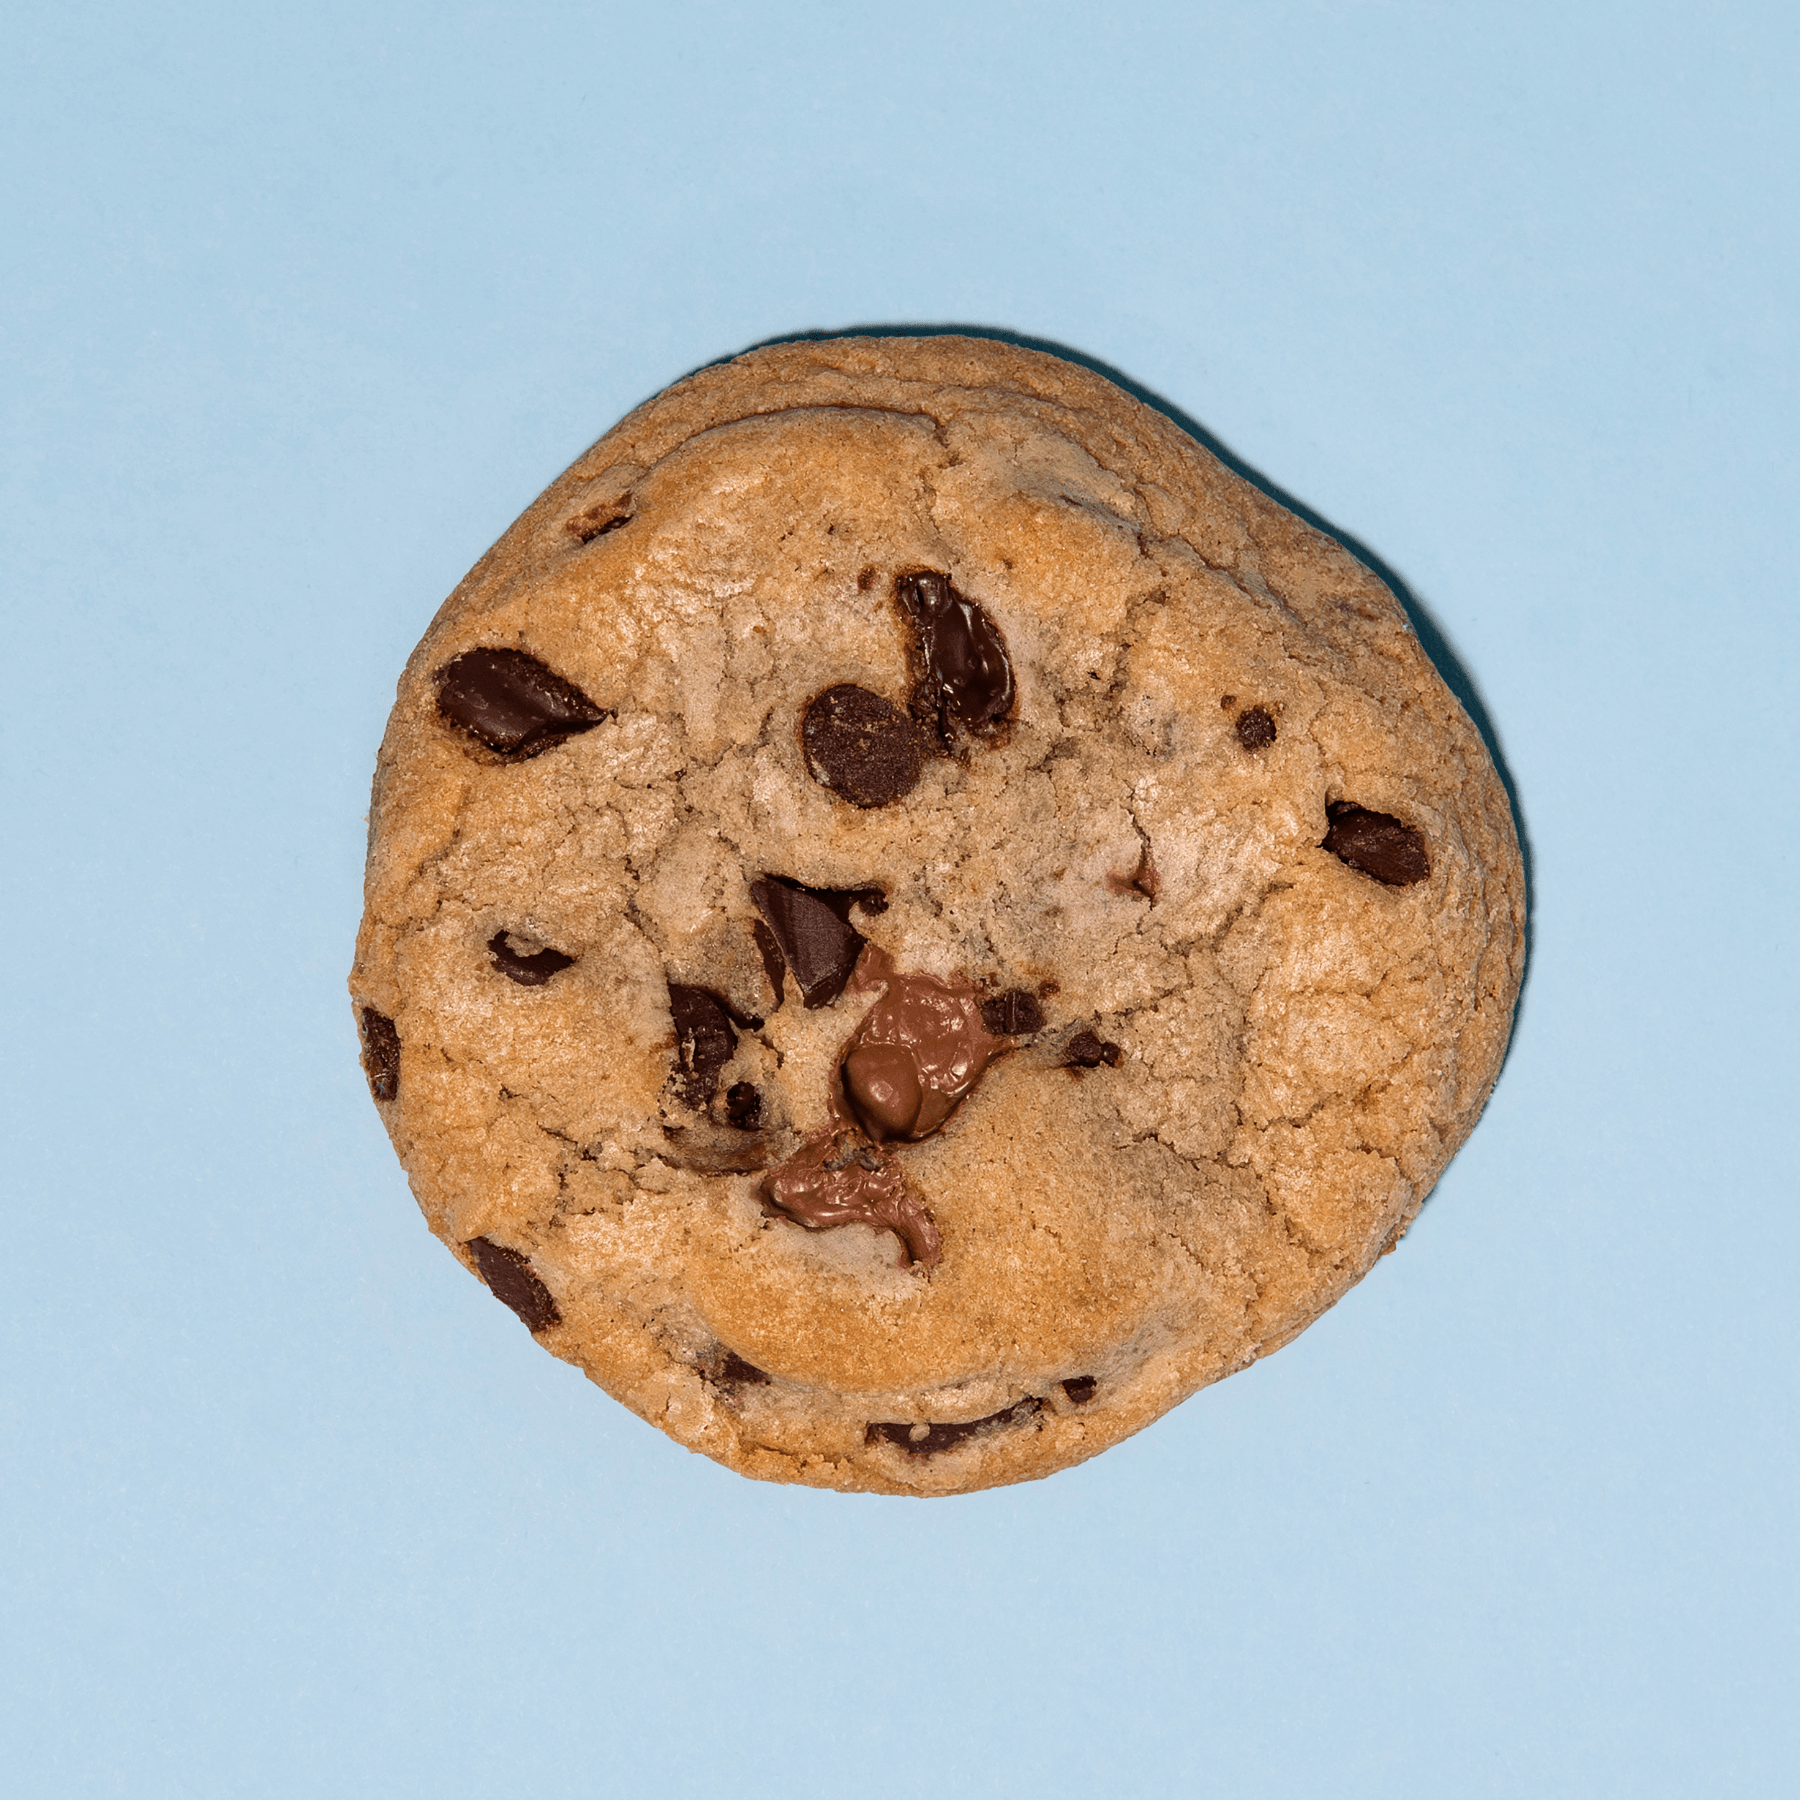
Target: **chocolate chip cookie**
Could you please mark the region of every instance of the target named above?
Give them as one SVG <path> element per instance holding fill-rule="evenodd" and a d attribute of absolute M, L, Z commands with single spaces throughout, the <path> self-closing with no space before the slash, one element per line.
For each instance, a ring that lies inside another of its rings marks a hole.
<path fill-rule="evenodd" d="M 1165 419 L 1083 368 L 998 342 L 948 338 L 811 342 L 763 350 L 689 378 L 630 415 L 534 503 L 445 603 L 404 672 L 375 775 L 365 915 L 350 983 L 370 1087 L 431 1228 L 538 1340 L 678 1441 L 750 1476 L 852 1490 L 939 1495 L 1041 1476 L 1091 1456 L 1294 1336 L 1391 1249 L 1477 1116 L 1498 1070 L 1521 974 L 1524 882 L 1508 803 L 1480 739 L 1371 572 L 1218 463 Z"/>

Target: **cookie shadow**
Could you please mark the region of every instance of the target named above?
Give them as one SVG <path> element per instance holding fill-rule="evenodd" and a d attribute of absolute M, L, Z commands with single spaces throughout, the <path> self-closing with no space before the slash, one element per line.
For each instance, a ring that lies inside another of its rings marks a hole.
<path fill-rule="evenodd" d="M 707 368 L 755 350 L 776 345 L 861 337 L 929 337 L 952 335 L 989 339 L 1048 354 L 1090 370 L 1164 416 L 1236 474 L 1284 508 L 1337 542 L 1381 580 L 1400 602 L 1428 658 L 1477 729 L 1504 787 L 1520 847 L 1526 887 L 1525 954 L 1513 1027 L 1501 1065 L 1502 1076 L 1519 1039 L 1534 962 L 1536 897 L 1533 849 L 1517 785 L 1488 708 L 1475 681 L 1429 608 L 1399 574 L 1364 542 L 1271 480 L 1185 411 L 1114 366 L 1066 344 L 998 327 L 948 322 L 936 324 L 872 323 L 781 334 L 760 340 L 702 366 Z"/>

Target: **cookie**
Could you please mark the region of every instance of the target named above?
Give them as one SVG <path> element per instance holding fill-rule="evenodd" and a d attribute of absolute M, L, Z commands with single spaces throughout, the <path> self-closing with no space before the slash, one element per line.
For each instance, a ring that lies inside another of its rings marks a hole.
<path fill-rule="evenodd" d="M 850 1490 L 937 1495 L 1039 1477 L 1087 1458 L 1295 1336 L 1391 1249 L 1477 1116 L 1499 1068 L 1521 974 L 1525 885 L 1508 802 L 1480 739 L 1376 577 L 1136 401 L 1085 369 L 997 342 L 948 337 L 788 344 L 700 372 L 631 414 L 534 503 L 445 603 L 404 672 L 376 771 L 364 917 L 350 984 L 370 1087 L 430 1227 L 543 1344 L 674 1439 L 750 1476 Z"/>

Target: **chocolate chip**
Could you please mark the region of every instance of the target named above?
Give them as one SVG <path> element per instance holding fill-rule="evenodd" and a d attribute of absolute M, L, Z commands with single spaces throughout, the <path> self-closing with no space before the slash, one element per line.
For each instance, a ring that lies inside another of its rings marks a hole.
<path fill-rule="evenodd" d="M 762 1097 L 758 1089 L 749 1081 L 740 1081 L 729 1087 L 726 1096 L 727 1120 L 730 1125 L 743 1130 L 756 1130 L 760 1125 L 762 1113 Z"/>
<path fill-rule="evenodd" d="M 1065 1380 L 1060 1384 L 1071 1403 L 1078 1406 L 1084 1405 L 1093 1399 L 1099 1380 L 1093 1376 L 1081 1376 Z"/>
<path fill-rule="evenodd" d="M 492 1293 L 512 1310 L 534 1334 L 559 1323 L 561 1315 L 553 1297 L 535 1273 L 528 1259 L 518 1252 L 478 1236 L 468 1242 L 483 1278 Z"/>
<path fill-rule="evenodd" d="M 1012 705 L 1015 691 L 1014 676 L 1000 631 L 980 606 L 958 594 L 945 574 L 926 571 L 900 577 L 895 590 L 900 603 L 914 624 L 924 665 L 927 709 L 936 714 L 940 731 L 948 741 L 950 721 L 974 731 L 1002 719 Z"/>
<path fill-rule="evenodd" d="M 1259 706 L 1246 709 L 1236 720 L 1236 733 L 1243 748 L 1250 752 L 1261 751 L 1276 740 L 1277 730 L 1274 720 L 1267 710 Z"/>
<path fill-rule="evenodd" d="M 364 1051 L 362 1060 L 372 1095 L 379 1102 L 392 1102 L 397 1096 L 400 1074 L 400 1041 L 393 1021 L 372 1007 L 366 1006 L 360 1011 Z"/>
<path fill-rule="evenodd" d="M 772 1381 L 769 1375 L 728 1349 L 723 1349 L 720 1371 L 717 1378 L 720 1382 L 736 1385 L 757 1385 L 768 1384 Z"/>
<path fill-rule="evenodd" d="M 802 739 L 811 776 L 847 801 L 863 809 L 884 806 L 903 798 L 918 782 L 922 765 L 921 736 L 913 720 L 891 702 L 858 686 L 843 684 L 827 689 L 809 704 L 802 723 Z"/>
<path fill-rule="evenodd" d="M 1023 1036 L 1037 1032 L 1044 1024 L 1043 1012 L 1037 997 L 1025 990 L 1014 988 L 982 1003 L 981 1016 L 985 1028 L 996 1036 Z"/>
<path fill-rule="evenodd" d="M 849 980 L 866 939 L 847 923 L 847 914 L 852 903 L 864 903 L 862 894 L 872 892 L 886 905 L 878 890 L 840 891 L 812 890 L 783 878 L 764 878 L 751 883 L 751 898 L 770 929 L 787 969 L 794 974 L 807 1009 L 822 1007 L 838 997 Z"/>
<path fill-rule="evenodd" d="M 1102 1040 L 1093 1032 L 1085 1030 L 1076 1035 L 1067 1045 L 1069 1067 L 1093 1068 L 1104 1062 L 1109 1067 L 1116 1067 L 1122 1058 L 1122 1048 L 1116 1043 Z"/>
<path fill-rule="evenodd" d="M 509 933 L 503 930 L 489 940 L 487 947 L 495 969 L 520 985 L 535 986 L 544 984 L 553 975 L 573 965 L 577 959 L 548 946 L 529 955 L 513 950 L 508 941 Z"/>
<path fill-rule="evenodd" d="M 1349 866 L 1385 884 L 1397 886 L 1410 885 L 1425 879 L 1430 873 L 1430 862 L 1422 833 L 1398 819 L 1342 800 L 1327 805 L 1330 827 L 1321 845 Z"/>
<path fill-rule="evenodd" d="M 1028 1396 L 1009 1408 L 975 1421 L 926 1425 L 891 1422 L 871 1423 L 865 1429 L 865 1444 L 872 1445 L 884 1441 L 898 1446 L 912 1456 L 926 1456 L 947 1450 L 990 1428 L 1022 1423 L 1040 1410 L 1043 1402 Z"/>
<path fill-rule="evenodd" d="M 592 728 L 608 715 L 577 688 L 534 657 L 516 649 L 478 648 L 461 654 L 437 672 L 438 706 L 443 718 L 489 748 L 515 760 L 524 760 L 556 746 L 569 736 Z"/>
<path fill-rule="evenodd" d="M 678 1089 L 685 1101 L 697 1111 L 704 1111 L 715 1094 L 722 1069 L 736 1051 L 736 1034 L 729 1012 L 719 997 L 702 988 L 671 983 L 669 987 L 670 1006 L 677 1036 Z"/>

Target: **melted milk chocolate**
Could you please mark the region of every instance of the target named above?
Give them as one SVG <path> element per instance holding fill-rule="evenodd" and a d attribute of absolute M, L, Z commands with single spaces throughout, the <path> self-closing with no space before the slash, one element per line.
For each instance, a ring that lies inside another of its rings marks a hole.
<path fill-rule="evenodd" d="M 939 1260 L 941 1240 L 929 1210 L 905 1190 L 901 1169 L 861 1141 L 861 1132 L 874 1142 L 917 1141 L 940 1129 L 1010 1043 L 985 1028 L 976 989 L 971 982 L 900 972 L 885 951 L 868 944 L 844 990 L 852 996 L 878 995 L 845 1048 L 829 1099 L 835 1131 L 808 1144 L 767 1176 L 762 1191 L 772 1206 L 811 1230 L 859 1222 L 895 1231 L 915 1262 L 930 1268 Z"/>
<path fill-rule="evenodd" d="M 929 1268 L 940 1259 L 940 1238 L 930 1213 L 920 1201 L 906 1192 L 900 1168 L 877 1157 L 849 1131 L 814 1140 L 769 1174 L 763 1186 L 765 1197 L 791 1219 L 813 1231 L 859 1223 L 896 1232 L 905 1246 L 910 1260 Z"/>
<path fill-rule="evenodd" d="M 848 989 L 852 994 L 884 989 L 853 1035 L 840 1068 L 841 1090 L 832 1094 L 875 1141 L 916 1141 L 939 1131 L 1009 1043 L 985 1029 L 978 994 L 972 983 L 898 971 L 889 955 L 871 944 L 864 950 Z"/>

